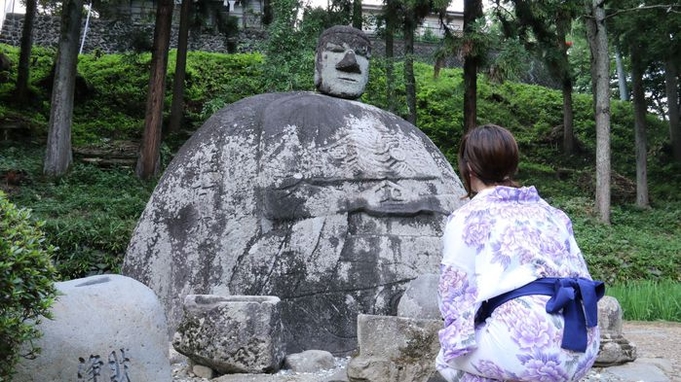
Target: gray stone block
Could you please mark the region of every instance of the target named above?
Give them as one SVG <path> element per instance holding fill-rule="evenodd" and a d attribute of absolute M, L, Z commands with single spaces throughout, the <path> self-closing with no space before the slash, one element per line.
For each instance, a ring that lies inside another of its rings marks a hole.
<path fill-rule="evenodd" d="M 419 276 L 408 284 L 403 295 L 400 299 L 397 310 L 397 315 L 401 317 L 424 319 L 442 319 L 438 304 L 437 295 L 439 276 L 438 274 L 424 274 Z"/>
<path fill-rule="evenodd" d="M 267 373 L 276 372 L 280 368 L 285 356 L 283 337 L 283 328 L 279 306 L 280 298 L 273 296 L 228 296 L 206 295 L 187 295 L 184 304 L 185 314 L 173 339 L 174 348 L 197 364 L 209 367 L 219 374 L 234 373 Z"/>
<path fill-rule="evenodd" d="M 438 337 L 438 332 L 442 327 L 442 321 L 389 316 L 358 315 L 358 339 L 360 350 L 359 355 L 351 360 L 347 367 L 347 374 L 350 382 L 370 381 L 375 382 L 426 382 L 436 380 L 440 376 L 435 367 L 435 358 L 440 348 Z"/>

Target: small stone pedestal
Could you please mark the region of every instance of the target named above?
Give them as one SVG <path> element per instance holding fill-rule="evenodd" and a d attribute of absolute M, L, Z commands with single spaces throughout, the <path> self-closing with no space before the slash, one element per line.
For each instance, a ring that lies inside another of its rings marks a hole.
<path fill-rule="evenodd" d="M 350 382 L 370 381 L 375 382 L 425 382 L 439 380 L 439 374 L 435 368 L 435 358 L 439 350 L 438 330 L 442 328 L 442 320 L 419 319 L 391 316 L 363 315 L 361 313 L 358 317 L 358 343 L 360 350 L 359 355 L 351 360 L 347 368 L 347 374 Z"/>
<path fill-rule="evenodd" d="M 618 300 L 610 296 L 605 296 L 598 302 L 598 323 L 600 331 L 600 349 L 596 360 L 594 366 L 599 367 L 603 367 L 621 364 L 633 361 L 637 358 L 637 350 L 636 346 L 626 339 L 622 333 L 622 312 Z"/>
<path fill-rule="evenodd" d="M 283 329 L 279 305 L 280 299 L 275 296 L 229 296 L 207 295 L 188 295 L 184 302 L 184 316 L 173 339 L 173 346 L 180 353 L 188 357 L 196 364 L 209 367 L 219 374 L 236 373 L 247 373 L 251 374 L 276 372 L 280 368 L 285 356 Z"/>

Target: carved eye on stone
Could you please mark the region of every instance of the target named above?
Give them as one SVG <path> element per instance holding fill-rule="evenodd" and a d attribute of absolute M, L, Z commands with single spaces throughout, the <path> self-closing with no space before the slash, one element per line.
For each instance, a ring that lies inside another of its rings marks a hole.
<path fill-rule="evenodd" d="M 335 44 L 331 43 L 327 43 L 326 48 L 327 51 L 335 52 L 337 53 L 341 53 L 345 51 L 345 48 L 342 46 Z"/>
<path fill-rule="evenodd" d="M 399 147 L 393 147 L 389 148 L 389 153 L 392 158 L 399 161 L 403 161 L 407 159 L 407 154 L 403 148 Z"/>
<path fill-rule="evenodd" d="M 330 156 L 335 159 L 342 159 L 347 157 L 348 155 L 347 147 L 340 145 L 338 145 L 333 147 L 328 151 Z"/>
<path fill-rule="evenodd" d="M 367 47 L 360 47 L 356 49 L 355 50 L 355 54 L 357 55 L 366 57 L 368 52 L 368 51 Z"/>

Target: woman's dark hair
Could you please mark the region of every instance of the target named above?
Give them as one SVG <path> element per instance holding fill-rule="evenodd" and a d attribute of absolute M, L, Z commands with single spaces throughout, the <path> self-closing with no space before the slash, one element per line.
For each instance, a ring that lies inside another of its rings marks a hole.
<path fill-rule="evenodd" d="M 500 185 L 514 187 L 519 186 L 512 178 L 517 171 L 519 159 L 519 152 L 517 143 L 511 132 L 501 126 L 486 124 L 475 128 L 467 133 L 462 140 L 458 155 L 458 168 L 467 193 L 467 198 L 475 195 L 471 187 L 470 175 L 473 174 L 486 185 Z"/>

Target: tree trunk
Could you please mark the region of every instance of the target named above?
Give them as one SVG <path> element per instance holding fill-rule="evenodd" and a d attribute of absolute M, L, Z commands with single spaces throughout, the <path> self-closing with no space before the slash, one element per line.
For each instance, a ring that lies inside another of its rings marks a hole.
<path fill-rule="evenodd" d="M 477 126 L 477 75 L 478 59 L 474 57 L 467 57 L 464 61 L 464 68 L 463 72 L 464 80 L 464 108 L 463 112 L 464 116 L 464 130 L 469 131 Z"/>
<path fill-rule="evenodd" d="M 618 82 L 619 92 L 620 96 L 620 100 L 624 101 L 628 101 L 629 96 L 627 88 L 626 75 L 623 64 L 621 54 L 615 46 L 615 54 Z"/>
<path fill-rule="evenodd" d="M 441 70 L 445 67 L 446 63 L 446 58 L 444 55 L 436 58 L 434 65 L 433 72 L 433 78 L 438 80 Z"/>
<path fill-rule="evenodd" d="M 394 33 L 396 25 L 394 6 L 394 0 L 386 0 L 384 9 L 386 17 L 385 38 L 386 78 L 386 96 L 387 110 L 391 112 L 395 112 L 396 105 L 395 100 L 395 89 L 394 60 Z"/>
<path fill-rule="evenodd" d="M 404 55 L 404 71 L 405 87 L 407 106 L 408 109 L 407 120 L 411 123 L 416 126 L 417 121 L 416 98 L 416 89 L 413 65 L 414 61 L 414 43 L 415 21 L 413 18 L 413 13 L 408 13 L 405 18 L 404 31 Z"/>
<path fill-rule="evenodd" d="M 157 175 L 160 167 L 159 160 L 164 97 L 165 91 L 165 77 L 167 68 L 168 52 L 172 20 L 173 0 L 158 0 L 151 64 L 151 70 L 145 118 L 145 124 L 139 159 L 137 163 L 136 174 L 141 179 L 147 180 Z"/>
<path fill-rule="evenodd" d="M 358 29 L 363 30 L 362 5 L 362 1 L 360 0 L 353 0 L 352 24 L 352 26 Z"/>
<path fill-rule="evenodd" d="M 263 10 L 262 17 L 261 21 L 264 26 L 269 26 L 273 20 L 273 8 L 270 0 L 263 0 Z"/>
<path fill-rule="evenodd" d="M 602 223 L 610 224 L 611 182 L 610 121 L 609 63 L 608 40 L 605 23 L 606 14 L 602 0 L 585 0 L 586 15 L 585 20 L 587 32 L 587 39 L 590 47 L 592 72 L 593 78 L 595 105 L 596 141 L 596 209 Z"/>
<path fill-rule="evenodd" d="M 479 58 L 470 53 L 465 53 L 464 58 L 463 72 L 464 82 L 464 108 L 463 112 L 464 118 L 464 130 L 469 131 L 477 126 L 477 72 L 479 64 Z M 482 8 L 482 0 L 464 0 L 464 39 L 467 44 L 472 44 L 470 34 L 474 32 L 472 28 L 476 20 L 483 15 Z M 472 52 L 474 48 L 469 46 L 465 51 Z"/>
<path fill-rule="evenodd" d="M 563 97 L 563 151 L 567 154 L 573 154 L 575 150 L 574 127 L 574 120 L 573 107 L 572 92 L 573 90 L 572 81 L 568 73 L 568 77 L 563 79 L 562 93 Z"/>
<path fill-rule="evenodd" d="M 563 153 L 570 155 L 574 153 L 575 149 L 574 121 L 574 117 L 572 109 L 572 76 L 570 72 L 570 63 L 567 52 L 568 48 L 565 38 L 570 25 L 568 21 L 572 19 L 559 20 L 557 24 L 557 42 L 560 47 L 560 55 L 558 59 L 556 67 L 558 76 L 562 85 L 563 99 Z"/>
<path fill-rule="evenodd" d="M 77 70 L 78 53 L 83 4 L 83 0 L 70 0 L 63 3 L 60 37 L 51 100 L 48 137 L 43 172 L 47 176 L 56 177 L 64 175 L 68 170 L 72 162 L 71 129 L 73 113 L 75 82 Z"/>
<path fill-rule="evenodd" d="M 184 102 L 184 95 L 186 71 L 187 51 L 188 40 L 189 22 L 192 4 L 192 0 L 183 0 L 181 5 L 180 20 L 178 35 L 178 41 L 175 71 L 173 85 L 173 91 L 170 120 L 168 129 L 169 133 L 175 133 L 180 130 L 180 126 L 183 120 Z"/>
<path fill-rule="evenodd" d="M 636 173 L 636 203 L 638 207 L 646 208 L 649 207 L 649 200 L 647 178 L 647 158 L 646 119 L 646 112 L 647 108 L 643 80 L 644 71 L 642 62 L 637 47 L 632 47 L 631 53 L 632 67 L 633 94 L 635 129 Z"/>
<path fill-rule="evenodd" d="M 386 36 L 385 40 L 386 46 L 386 94 L 387 109 L 391 112 L 395 112 L 396 107 L 395 98 L 395 85 L 394 62 L 394 35 L 392 30 L 388 33 L 386 29 Z"/>
<path fill-rule="evenodd" d="M 674 160 L 679 163 L 681 163 L 681 126 L 680 122 L 681 106 L 679 98 L 679 73 L 678 68 L 671 58 L 665 62 L 665 84 L 668 108 L 668 113 L 670 137 Z"/>
<path fill-rule="evenodd" d="M 32 40 L 35 19 L 37 8 L 37 0 L 26 0 L 26 6 L 20 46 L 21 47 L 18 67 L 16 89 L 16 101 L 22 104 L 27 104 L 29 100 L 29 84 L 30 72 L 29 65 L 32 48 L 33 38 Z"/>
<path fill-rule="evenodd" d="M 568 46 L 566 43 L 566 35 L 571 23 L 567 23 L 567 19 L 562 19 L 558 22 L 557 35 L 557 40 L 561 47 L 558 65 L 559 71 L 558 71 L 562 85 L 563 107 L 563 152 L 568 155 L 574 153 L 574 130 L 573 126 L 574 122 L 572 93 L 573 89 L 572 77 L 570 70 L 570 65 L 568 57 Z"/>

